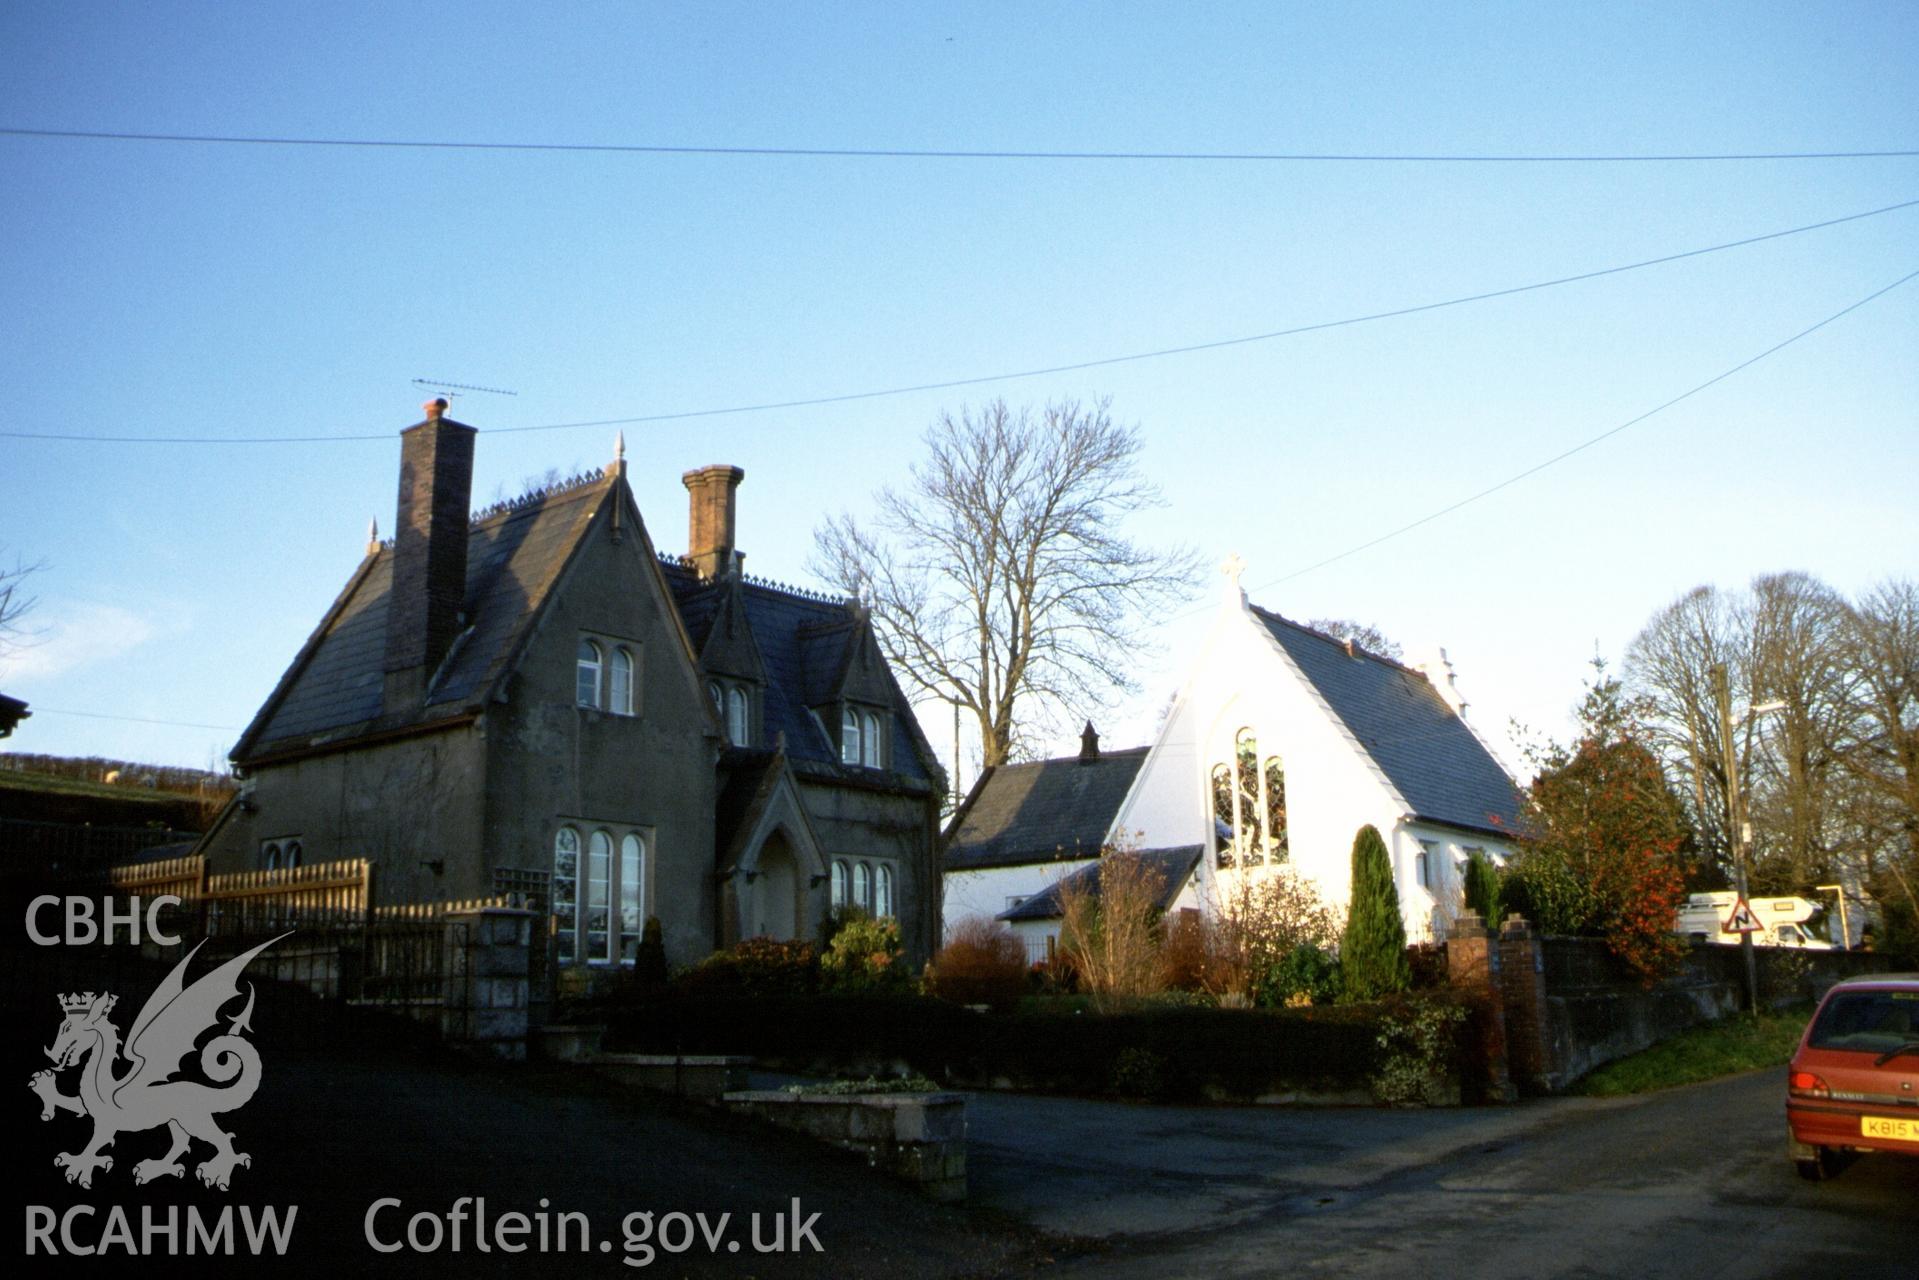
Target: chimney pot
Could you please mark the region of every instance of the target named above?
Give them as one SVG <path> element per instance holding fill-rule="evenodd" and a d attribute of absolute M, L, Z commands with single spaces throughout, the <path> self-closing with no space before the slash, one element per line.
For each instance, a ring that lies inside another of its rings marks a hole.
<path fill-rule="evenodd" d="M 439 420 L 450 404 L 443 396 L 424 403 L 422 407 L 428 420 Z"/>

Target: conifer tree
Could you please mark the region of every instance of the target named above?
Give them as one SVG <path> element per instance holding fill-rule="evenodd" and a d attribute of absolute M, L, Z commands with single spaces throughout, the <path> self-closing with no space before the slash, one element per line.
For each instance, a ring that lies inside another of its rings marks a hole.
<path fill-rule="evenodd" d="M 1475 849 L 1469 854 L 1464 876 L 1464 895 L 1466 907 L 1480 916 L 1486 928 L 1497 932 L 1503 918 L 1500 877 L 1498 869 L 1483 851 Z"/>
<path fill-rule="evenodd" d="M 1341 941 L 1340 954 L 1346 1000 L 1364 1001 L 1408 989 L 1411 980 L 1410 967 L 1405 952 L 1406 938 L 1386 847 L 1377 829 L 1370 824 L 1359 829 L 1352 849 L 1352 883 L 1346 928 Z"/>

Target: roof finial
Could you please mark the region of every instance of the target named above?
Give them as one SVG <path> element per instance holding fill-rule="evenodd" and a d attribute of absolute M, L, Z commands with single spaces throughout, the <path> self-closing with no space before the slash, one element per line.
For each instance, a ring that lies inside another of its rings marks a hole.
<path fill-rule="evenodd" d="M 1241 578 L 1247 566 L 1245 561 L 1236 551 L 1229 554 L 1220 566 L 1221 573 L 1225 576 L 1227 584 L 1226 598 L 1228 603 L 1237 605 L 1243 609 L 1246 603 L 1245 593 L 1241 583 Z"/>
<path fill-rule="evenodd" d="M 616 433 L 614 460 L 603 469 L 603 473 L 607 478 L 623 477 L 626 470 L 624 435 L 622 429 Z"/>
<path fill-rule="evenodd" d="M 366 552 L 369 556 L 377 553 L 380 548 L 380 543 L 377 525 L 377 517 L 369 521 Z"/>

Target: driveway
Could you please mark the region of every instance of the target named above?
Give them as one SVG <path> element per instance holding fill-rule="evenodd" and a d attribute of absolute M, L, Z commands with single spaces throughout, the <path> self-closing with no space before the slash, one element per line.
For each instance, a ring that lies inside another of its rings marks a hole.
<path fill-rule="evenodd" d="M 27 1206 L 43 1206 L 58 1216 L 83 1205 L 78 1244 L 98 1248 L 112 1207 L 125 1209 L 137 1240 L 143 1211 L 298 1208 L 286 1255 L 173 1258 L 69 1257 L 56 1227 L 50 1241 L 61 1257 L 37 1246 L 23 1274 L 191 1274 L 204 1280 L 224 1276 L 494 1276 L 597 1275 L 871 1277 L 932 1280 L 1022 1273 L 1045 1252 L 1035 1231 L 996 1214 L 938 1205 L 869 1171 L 854 1157 L 705 1108 L 618 1087 L 581 1068 L 491 1065 L 391 1044 L 314 1048 L 263 1035 L 271 1048 L 258 1095 L 223 1120 L 253 1163 L 236 1171 L 229 1193 L 202 1187 L 190 1177 L 133 1185 L 133 1165 L 165 1150 L 164 1132 L 126 1132 L 113 1146 L 114 1164 L 86 1191 L 64 1182 L 51 1157 L 82 1145 L 90 1122 L 62 1113 L 44 1124 L 24 1082 L 47 1061 L 30 1040 L 17 1036 L 6 1055 L 18 1080 L 6 1123 L 15 1231 Z M 376 1218 L 375 1233 L 385 1245 L 402 1241 L 415 1212 L 445 1220 L 462 1197 L 485 1197 L 485 1216 L 579 1213 L 592 1230 L 588 1247 L 544 1254 L 477 1250 L 470 1204 L 458 1253 L 449 1233 L 430 1251 L 376 1252 L 367 1239 L 368 1208 L 392 1198 Z M 705 1215 L 709 1227 L 729 1219 L 711 1247 L 696 1230 L 690 1247 L 673 1253 L 659 1247 L 666 1214 Z M 633 1213 L 653 1214 L 651 1249 L 628 1245 L 626 1218 Z M 755 1252 L 755 1214 L 765 1244 L 782 1219 L 785 1253 Z M 793 1201 L 810 1235 L 793 1233 Z"/>

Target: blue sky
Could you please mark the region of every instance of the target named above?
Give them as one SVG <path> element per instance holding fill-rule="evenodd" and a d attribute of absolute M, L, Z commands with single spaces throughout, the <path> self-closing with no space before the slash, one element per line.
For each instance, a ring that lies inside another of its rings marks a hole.
<path fill-rule="evenodd" d="M 0 665 L 0 687 L 37 710 L 6 748 L 199 765 L 224 754 L 359 558 L 369 517 L 391 526 L 399 429 L 418 418 L 419 376 L 517 390 L 456 399 L 453 415 L 480 428 L 475 501 L 517 491 L 524 477 L 602 464 L 613 430 L 489 431 L 825 396 L 1033 368 L 1252 334 L 1554 278 L 1811 223 L 1919 197 L 1919 158 L 1672 164 L 1327 164 L 750 157 L 199 145 L 0 136 L 0 431 L 157 437 L 384 436 L 364 443 L 175 445 L 0 438 L 0 546 L 35 562 L 37 644 Z M 1615 659 L 1651 611 L 1691 585 L 1803 568 L 1847 591 L 1918 570 L 1919 281 L 1569 461 L 1384 546 L 1278 580 L 1610 429 L 1919 268 L 1917 208 L 1642 271 L 1375 324 L 982 387 L 626 427 L 635 492 L 661 549 L 685 544 L 684 469 L 720 461 L 744 466 L 740 539 L 751 571 L 803 584 L 812 527 L 905 473 L 928 421 L 969 401 L 1111 395 L 1116 416 L 1139 425 L 1168 505 L 1138 522 L 1141 535 L 1244 556 L 1254 599 L 1291 616 L 1369 620 L 1407 646 L 1446 645 L 1480 722 L 1560 726 L 1595 650 Z M 0 127 L 152 133 L 814 148 L 1553 154 L 1881 150 L 1919 147 L 1919 10 L 1908 6 L 1206 6 L 110 5 L 13 3 L 0 10 Z M 1208 580 L 1189 614 L 1154 625 L 1139 696 L 1099 716 L 1109 741 L 1144 741 L 1217 592 Z"/>

